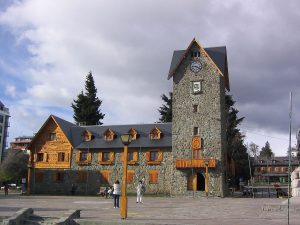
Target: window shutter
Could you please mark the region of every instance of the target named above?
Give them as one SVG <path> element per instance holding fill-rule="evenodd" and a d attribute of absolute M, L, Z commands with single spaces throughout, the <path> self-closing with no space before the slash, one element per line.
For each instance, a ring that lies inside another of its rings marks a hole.
<path fill-rule="evenodd" d="M 69 162 L 69 155 L 71 154 L 67 153 L 65 155 L 65 161 L 68 162 Z"/>
<path fill-rule="evenodd" d="M 163 159 L 163 152 L 162 151 L 158 151 L 158 161 L 162 161 Z"/>
<path fill-rule="evenodd" d="M 43 162 L 47 162 L 47 153 L 43 153 Z"/>
<path fill-rule="evenodd" d="M 147 150 L 146 154 L 145 158 L 146 156 L 146 161 L 150 161 L 150 152 L 148 151 Z"/>
<path fill-rule="evenodd" d="M 101 162 L 102 160 L 102 152 L 99 152 L 98 155 L 98 162 Z"/>
<path fill-rule="evenodd" d="M 78 151 L 76 154 L 76 162 L 80 162 L 80 153 L 82 152 Z"/>
<path fill-rule="evenodd" d="M 133 183 L 134 177 L 134 171 L 128 171 L 127 174 L 127 179 L 128 183 Z"/>
<path fill-rule="evenodd" d="M 114 152 L 110 152 L 110 161 L 113 161 L 114 159 Z"/>
<path fill-rule="evenodd" d="M 138 153 L 139 152 L 135 151 L 133 153 L 133 161 L 138 161 Z"/>
<path fill-rule="evenodd" d="M 92 161 L 92 153 L 88 152 L 90 153 L 87 153 L 87 161 L 90 162 Z"/>
<path fill-rule="evenodd" d="M 38 161 L 37 160 L 37 153 L 35 153 L 34 156 L 34 162 Z"/>
<path fill-rule="evenodd" d="M 151 170 L 153 171 L 149 171 L 149 184 L 157 184 L 158 182 L 158 171 L 156 170 Z"/>

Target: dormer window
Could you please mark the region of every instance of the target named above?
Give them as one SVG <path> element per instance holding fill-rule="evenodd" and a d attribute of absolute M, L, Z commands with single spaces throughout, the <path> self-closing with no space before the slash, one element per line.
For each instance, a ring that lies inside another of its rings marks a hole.
<path fill-rule="evenodd" d="M 113 141 L 115 137 L 115 133 L 110 129 L 107 129 L 105 133 L 104 132 L 104 137 L 105 141 Z"/>
<path fill-rule="evenodd" d="M 161 139 L 162 133 L 156 126 L 154 129 L 150 131 L 150 139 L 152 140 L 156 140 Z"/>
<path fill-rule="evenodd" d="M 82 133 L 82 140 L 86 142 L 91 140 L 92 139 L 92 135 L 90 131 L 86 130 Z"/>
<path fill-rule="evenodd" d="M 132 140 L 136 140 L 138 138 L 138 134 L 136 130 L 133 128 L 132 128 L 127 132 L 132 135 Z"/>

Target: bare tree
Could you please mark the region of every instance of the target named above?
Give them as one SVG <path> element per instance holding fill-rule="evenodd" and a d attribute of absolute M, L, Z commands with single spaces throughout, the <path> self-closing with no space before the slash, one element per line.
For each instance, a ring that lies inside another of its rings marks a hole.
<path fill-rule="evenodd" d="M 259 151 L 258 148 L 259 150 L 259 146 L 253 142 L 252 141 L 249 145 L 248 149 L 250 154 L 251 154 L 252 158 L 253 156 L 255 160 L 256 159 L 258 155 Z"/>

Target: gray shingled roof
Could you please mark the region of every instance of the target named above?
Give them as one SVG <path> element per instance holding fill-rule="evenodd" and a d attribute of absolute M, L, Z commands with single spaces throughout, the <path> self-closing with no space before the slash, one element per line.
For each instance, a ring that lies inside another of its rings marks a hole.
<path fill-rule="evenodd" d="M 218 67 L 223 74 L 224 74 L 228 73 L 226 71 L 226 48 L 225 46 L 222 46 L 218 47 L 204 48 L 204 49 Z M 173 55 L 169 71 L 169 74 L 172 73 L 177 66 L 184 54 L 186 50 L 175 50 L 173 54 Z"/>
<path fill-rule="evenodd" d="M 114 125 L 96 126 L 72 127 L 71 129 L 73 144 L 74 147 L 80 149 L 108 149 L 123 148 L 123 145 L 120 139 L 120 135 L 123 133 L 127 133 L 131 128 L 135 129 L 139 136 L 138 136 L 137 140 L 132 141 L 129 147 L 149 147 L 153 148 L 160 147 L 172 147 L 172 123 L 155 123 L 153 124 L 146 124 L 124 125 Z M 163 134 L 162 138 L 159 140 L 150 140 L 150 131 L 156 127 L 161 130 Z M 87 142 L 83 142 L 81 137 L 82 133 L 86 129 L 91 132 L 95 139 Z M 110 129 L 116 134 L 116 138 L 112 141 L 105 141 L 103 134 L 104 134 L 107 129 Z"/>
<path fill-rule="evenodd" d="M 62 119 L 56 116 L 52 115 L 51 115 L 59 125 L 62 130 L 66 136 L 70 143 L 72 143 L 73 147 L 74 147 L 72 140 L 71 129 L 73 127 L 77 127 L 76 125 L 68 121 Z"/>

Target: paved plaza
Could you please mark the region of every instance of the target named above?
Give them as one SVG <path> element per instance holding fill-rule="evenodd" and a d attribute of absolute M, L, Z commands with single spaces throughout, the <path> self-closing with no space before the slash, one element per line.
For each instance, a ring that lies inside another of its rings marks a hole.
<path fill-rule="evenodd" d="M 33 208 L 36 215 L 46 217 L 60 217 L 62 214 L 70 209 L 81 209 L 81 218 L 75 221 L 79 224 L 171 224 L 190 224 L 221 225 L 270 225 L 280 225 L 287 224 L 287 216 L 286 203 L 287 199 L 267 198 L 218 198 L 166 197 L 144 197 L 144 204 L 136 204 L 134 195 L 129 197 L 128 212 L 128 220 L 120 220 L 119 209 L 114 209 L 112 199 L 107 199 L 100 197 L 68 196 L 23 196 L 15 193 L 5 196 L 1 192 L 0 199 L 0 216 L 1 220 L 12 215 L 22 208 Z M 300 214 L 299 203 L 292 202 L 290 217 L 290 225 L 300 225 Z"/>

